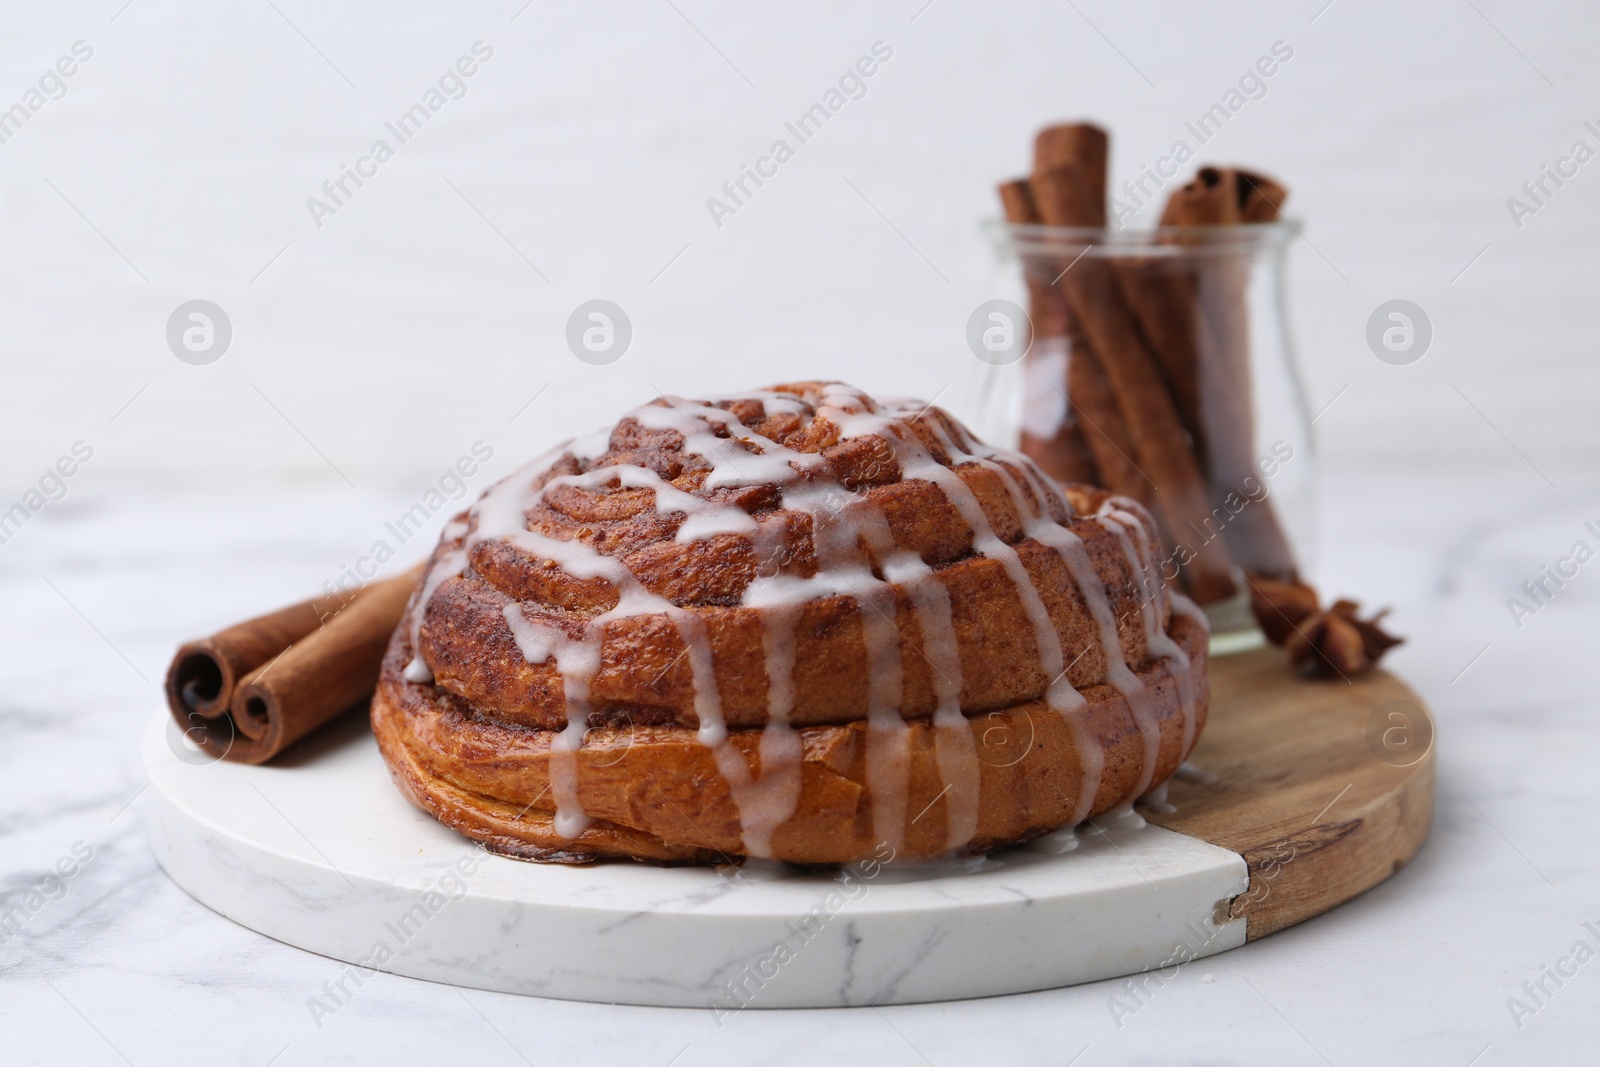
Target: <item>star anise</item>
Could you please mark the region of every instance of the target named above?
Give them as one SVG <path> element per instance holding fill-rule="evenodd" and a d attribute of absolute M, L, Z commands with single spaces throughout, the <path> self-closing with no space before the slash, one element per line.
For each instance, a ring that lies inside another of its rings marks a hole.
<path fill-rule="evenodd" d="M 1354 675 L 1369 669 L 1390 649 L 1403 641 L 1384 631 L 1380 625 L 1387 609 L 1368 619 L 1359 619 L 1357 602 L 1342 599 L 1325 609 L 1319 608 L 1316 590 L 1307 584 L 1252 576 L 1250 580 L 1253 614 L 1270 642 L 1284 647 L 1292 664 L 1307 675 Z"/>

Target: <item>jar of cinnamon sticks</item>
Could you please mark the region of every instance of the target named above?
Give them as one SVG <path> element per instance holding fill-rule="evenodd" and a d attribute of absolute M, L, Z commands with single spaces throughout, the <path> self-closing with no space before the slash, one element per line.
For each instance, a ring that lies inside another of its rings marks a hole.
<path fill-rule="evenodd" d="M 1215 652 L 1251 645 L 1257 634 L 1248 604 L 1251 577 L 1295 581 L 1311 544 L 1311 424 L 1289 342 L 1282 287 L 1286 248 L 1296 231 L 1280 214 L 1287 190 L 1273 179 L 1245 169 L 1202 166 L 1187 185 L 1174 182 L 1157 228 L 1138 230 L 1107 225 L 1107 136 L 1095 126 L 1079 124 L 1049 127 L 1037 135 L 1033 174 L 999 186 L 1005 219 L 991 228 L 1003 252 L 1019 264 L 1033 337 L 1019 366 L 984 368 L 991 402 L 1015 411 L 1017 445 L 1058 480 L 1099 484 L 1145 504 L 1161 525 L 1168 555 L 1161 569 L 1211 617 Z M 1009 403 L 995 396 L 1009 385 Z M 1113 218 L 1126 203 L 1114 200 Z"/>

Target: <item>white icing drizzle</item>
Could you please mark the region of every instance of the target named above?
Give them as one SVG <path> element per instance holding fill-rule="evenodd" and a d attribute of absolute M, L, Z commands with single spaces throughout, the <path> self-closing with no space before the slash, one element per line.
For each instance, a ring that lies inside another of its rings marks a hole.
<path fill-rule="evenodd" d="M 1022 847 L 1027 851 L 1055 855 L 1063 854 L 1076 850 L 1080 845 L 1076 824 L 1068 824 L 1026 842 Z"/>
<path fill-rule="evenodd" d="M 877 838 L 899 848 L 907 831 L 911 731 L 900 711 L 904 695 L 903 641 L 896 621 L 897 589 L 904 593 L 917 624 L 934 694 L 935 758 L 943 790 L 948 851 L 969 843 L 978 826 L 980 773 L 974 734 L 960 707 L 963 676 L 948 590 L 918 554 L 899 547 L 883 511 L 867 496 L 834 483 L 821 454 L 797 452 L 758 434 L 721 407 L 669 397 L 627 416 L 645 429 L 681 433 L 684 453 L 707 461 L 706 490 L 776 485 L 783 509 L 810 517 L 816 572 L 805 578 L 783 567 L 784 523 L 759 521 L 736 504 L 683 492 L 649 469 L 624 462 L 537 482 L 565 452 L 594 461 L 610 448 L 608 432 L 563 444 L 490 488 L 472 509 L 473 526 L 446 531 L 464 544 L 439 556 L 412 607 L 410 681 L 432 678 L 417 649 L 427 604 L 442 583 L 464 572 L 476 544 L 502 540 L 576 578 L 604 580 L 617 590 L 617 605 L 587 621 L 579 639 L 510 602 L 502 612 L 514 641 L 528 663 L 554 663 L 563 683 L 568 722 L 551 743 L 550 780 L 558 833 L 571 839 L 589 823 L 578 794 L 578 755 L 588 729 L 591 685 L 598 672 L 605 624 L 624 617 L 653 613 L 671 619 L 686 650 L 700 741 L 709 747 L 738 809 L 746 855 L 771 857 L 773 833 L 793 814 L 801 792 L 802 742 L 791 722 L 797 630 L 806 604 L 824 597 L 851 596 L 858 608 L 868 667 L 866 773 Z M 768 690 L 767 720 L 759 741 L 759 775 L 728 737 L 705 620 L 644 588 L 623 562 L 580 540 L 563 540 L 527 529 L 527 515 L 557 486 L 651 489 L 657 513 L 683 515 L 674 538 L 680 545 L 729 534 L 749 538 L 757 555 L 757 572 L 740 599 L 762 619 Z M 1080 714 L 1086 702 L 1067 679 L 1069 663 L 1058 631 L 1018 552 L 994 533 L 977 497 L 957 472 L 939 461 L 904 423 L 921 410 L 911 401 L 876 406 L 848 386 L 827 385 L 813 415 L 838 427 L 842 440 L 870 434 L 888 442 L 903 478 L 937 485 L 972 531 L 974 552 L 998 562 L 1014 585 L 1047 679 L 1046 701 L 1071 727 L 1082 762 L 1078 820 L 1090 812 L 1103 772 L 1104 752 Z M 974 462 L 1001 474 L 1029 536 L 1059 552 L 1098 626 L 1110 681 L 1132 704 L 1146 751 L 1141 794 L 1149 783 L 1160 738 L 1145 688 L 1124 661 L 1109 600 L 1080 539 L 1051 519 L 1046 502 L 1060 493 L 1024 458 L 990 450 L 958 430 L 959 448 L 935 419 L 926 421 L 954 462 Z M 811 409 L 791 393 L 750 393 L 771 414 Z M 1155 654 L 1183 655 L 1150 618 L 1146 604 L 1146 635 Z M 1100 520 L 1114 526 L 1135 571 L 1146 569 L 1114 511 Z M 1192 733 L 1192 702 L 1186 699 L 1186 741 Z"/>
<path fill-rule="evenodd" d="M 1220 781 L 1220 777 L 1214 772 L 1198 767 L 1191 763 L 1187 762 L 1181 764 L 1173 777 L 1181 780 L 1195 782 L 1206 785 L 1215 785 Z"/>
<path fill-rule="evenodd" d="M 1108 810 L 1100 819 L 1100 825 L 1090 824 L 1092 832 L 1103 834 L 1132 831 L 1144 828 L 1148 823 L 1134 808 L 1134 800 L 1130 799 Z"/>
<path fill-rule="evenodd" d="M 706 713 L 701 706 L 700 674 L 696 673 L 696 707 L 701 741 L 711 747 L 718 769 L 727 783 L 740 818 L 745 854 L 763 859 L 772 856 L 772 834 L 792 815 L 800 797 L 803 747 L 799 734 L 788 723 L 794 697 L 793 673 L 796 633 L 805 599 L 777 596 L 760 613 L 768 678 L 768 716 L 758 747 L 760 774 L 756 776 L 740 750 L 729 742 L 718 706 L 715 729 L 708 730 Z M 756 434 L 723 409 L 668 398 L 668 404 L 640 408 L 630 415 L 648 429 L 674 429 L 684 437 L 683 452 L 699 455 L 713 464 L 704 484 L 711 489 L 770 483 L 782 486 L 795 480 L 800 470 L 815 466 L 821 458 L 794 452 Z M 743 534 L 751 538 L 757 557 L 757 582 L 776 582 L 783 576 L 776 523 L 770 532 L 740 507 L 692 496 L 694 502 L 676 536 L 678 544 L 725 534 Z M 713 691 L 709 641 L 702 644 Z M 761 451 L 755 454 L 733 443 L 746 440 Z M 721 438 L 705 424 L 720 426 L 729 436 Z M 752 597 L 748 586 L 742 602 L 748 606 Z"/>
<path fill-rule="evenodd" d="M 1146 585 L 1146 568 L 1142 551 L 1135 553 L 1124 522 L 1108 515 L 1105 505 L 1095 519 L 1118 538 L 1139 590 L 1140 612 L 1148 648 L 1154 654 L 1161 654 L 1156 647 L 1156 637 L 1166 638 L 1160 623 L 1160 590 Z M 1128 701 L 1144 745 L 1144 761 L 1134 795 L 1139 796 L 1146 792 L 1152 783 L 1160 747 L 1160 720 L 1153 707 L 1150 693 L 1141 685 L 1139 693 L 1128 693 Z M 1141 529 L 1138 520 L 1124 512 L 1113 512 L 1127 517 L 1136 531 Z M 1184 656 L 1174 643 L 1169 650 Z M 1185 710 L 1186 730 L 1189 712 Z"/>
<path fill-rule="evenodd" d="M 979 766 L 975 739 L 960 706 L 962 680 L 959 649 L 948 590 L 919 555 L 899 547 L 881 508 L 857 507 L 860 536 L 877 561 L 885 583 L 903 587 L 909 597 L 922 639 L 921 653 L 927 663 L 936 701 L 933 722 L 935 733 L 935 758 L 943 784 L 947 818 L 946 851 L 954 851 L 969 842 L 977 831 L 979 808 Z M 892 715 L 898 726 L 886 714 L 870 726 L 873 732 L 868 741 L 903 748 L 909 731 L 895 707 Z M 895 844 L 885 833 L 889 828 L 899 837 L 906 809 L 903 801 L 884 819 L 891 827 L 878 827 L 880 837 Z M 895 766 L 896 775 L 906 773 Z M 892 793 L 894 786 L 882 791 Z"/>
<path fill-rule="evenodd" d="M 1145 754 L 1142 776 L 1145 785 L 1154 769 L 1152 743 L 1159 752 L 1159 723 L 1150 707 L 1150 694 L 1126 664 L 1108 596 L 1080 538 L 1051 519 L 1047 507 L 1035 507 L 1009 467 L 994 460 L 996 452 L 968 438 L 960 449 L 936 423 L 931 426 L 953 458 L 973 461 L 997 473 L 1008 490 L 1028 537 L 1057 550 L 1098 627 L 1108 679 L 1133 707 Z M 1059 709 L 1068 723 L 1080 761 L 1080 789 L 1074 822 L 1082 822 L 1089 817 L 1103 777 L 1105 758 L 1104 745 L 1083 720 L 1081 697 L 1077 706 Z M 1040 473 L 1028 464 L 1020 464 L 1037 501 L 1043 505 L 1051 491 Z"/>
<path fill-rule="evenodd" d="M 557 484 L 591 488 L 616 480 L 626 486 L 655 488 L 659 503 L 678 511 L 704 502 L 662 482 L 652 471 L 629 465 L 603 466 L 578 475 L 557 476 L 537 490 L 530 486 L 562 450 L 558 449 L 490 488 L 471 510 L 478 523 L 463 548 L 442 557 L 427 577 L 412 618 L 414 650 L 427 602 L 442 582 L 463 572 L 475 544 L 493 540 L 505 541 L 539 558 L 550 559 L 573 578 L 602 578 L 618 590 L 617 605 L 587 622 L 581 638 L 572 639 L 560 628 L 542 626 L 518 608 L 519 623 L 508 609 L 506 619 L 516 642 L 530 662 L 547 662 L 553 654 L 562 682 L 568 725 L 553 739 L 550 755 L 550 789 L 556 805 L 555 830 L 569 839 L 580 834 L 589 822 L 579 799 L 577 754 L 586 735 L 591 711 L 590 686 L 600 667 L 604 625 L 614 619 L 644 614 L 664 614 L 674 622 L 684 643 L 694 681 L 695 707 L 702 741 L 720 745 L 726 734 L 712 668 L 709 642 L 700 617 L 645 589 L 620 559 L 606 556 L 581 541 L 564 541 L 527 529 L 526 514 Z M 421 661 L 418 655 L 406 671 L 407 680 L 427 680 L 414 669 Z M 515 492 L 517 484 L 530 488 Z"/>
<path fill-rule="evenodd" d="M 1152 543 L 1151 523 L 1133 509 L 1144 510 L 1137 503 L 1122 497 L 1110 497 L 1101 508 L 1096 520 L 1116 535 L 1131 568 L 1140 578 L 1140 609 L 1147 646 L 1151 654 L 1165 660 L 1177 691 L 1183 718 L 1182 754 L 1187 754 L 1194 740 L 1197 720 L 1189 658 L 1180 646 L 1166 633 L 1162 608 L 1168 603 L 1182 614 L 1200 613 L 1186 597 L 1168 591 L 1153 562 L 1160 548 Z M 1136 793 L 1143 794 L 1149 787 L 1150 779 L 1145 777 Z"/>
<path fill-rule="evenodd" d="M 762 608 L 766 641 L 792 644 L 795 619 L 784 619 L 771 608 L 831 595 L 851 595 L 857 605 L 868 664 L 867 782 L 873 800 L 874 836 L 898 849 L 902 846 L 909 789 L 909 728 L 900 714 L 903 692 L 903 672 L 894 593 L 890 580 L 873 575 L 870 561 L 862 552 L 860 526 L 882 513 L 862 497 L 803 475 L 826 464 L 821 455 L 795 452 L 752 432 L 730 413 L 715 407 L 668 397 L 668 405 L 647 410 L 645 426 L 685 433 L 684 451 L 701 455 L 714 465 L 704 482 L 708 488 L 777 484 L 784 508 L 810 516 L 817 574 L 806 580 L 761 568 L 741 599 L 744 606 Z M 798 798 L 798 763 L 770 765 L 763 760 L 763 777 L 774 773 L 794 783 L 786 819 Z M 841 424 L 847 413 L 829 406 L 826 394 L 816 414 L 840 425 L 843 437 L 855 436 Z M 740 794 L 736 793 L 747 852 L 764 843 L 752 840 L 751 821 Z M 780 747 L 780 734 L 767 749 L 798 754 L 797 743 Z M 743 785 L 737 770 L 743 762 L 719 757 L 735 769 L 730 785 Z M 696 425 L 695 419 L 723 428 L 725 438 Z M 734 444 L 735 438 L 755 444 L 761 452 L 755 455 Z M 781 622 L 792 631 L 785 637 L 774 637 L 772 628 Z M 792 789 L 776 784 L 771 793 L 788 797 Z M 772 810 L 756 821 L 771 821 Z"/>
<path fill-rule="evenodd" d="M 1138 799 L 1153 811 L 1162 814 L 1171 814 L 1176 812 L 1177 808 L 1167 801 L 1170 779 L 1163 782 Z"/>
<path fill-rule="evenodd" d="M 464 550 L 456 549 L 443 554 L 428 570 L 416 596 L 410 620 L 410 645 L 412 656 L 403 673 L 406 680 L 415 683 L 427 683 L 432 681 L 432 672 L 420 654 L 420 632 L 427 606 L 438 588 L 445 580 L 459 575 L 466 566 L 467 555 Z"/>
<path fill-rule="evenodd" d="M 804 604 L 795 603 L 773 606 L 763 613 L 763 640 L 769 684 L 767 718 L 759 743 L 760 777 L 753 777 L 747 764 L 735 747 L 726 743 L 715 750 L 718 767 L 729 785 L 740 814 L 744 842 L 748 855 L 765 858 L 772 855 L 771 838 L 776 829 L 792 815 L 800 797 L 803 747 L 799 733 L 788 723 L 794 700 L 793 670 L 797 627 Z"/>

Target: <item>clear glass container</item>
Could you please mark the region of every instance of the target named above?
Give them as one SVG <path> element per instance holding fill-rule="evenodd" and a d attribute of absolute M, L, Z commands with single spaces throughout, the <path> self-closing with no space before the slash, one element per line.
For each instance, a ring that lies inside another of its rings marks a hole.
<path fill-rule="evenodd" d="M 1287 222 L 1124 231 L 993 222 L 986 227 L 1001 254 L 1004 297 L 979 310 L 997 323 L 1014 316 L 1027 340 L 986 354 L 970 328 L 978 361 L 965 415 L 981 436 L 1027 453 L 1062 481 L 1089 481 L 1142 501 L 1158 519 L 1169 553 L 1162 571 L 1208 612 L 1217 653 L 1260 643 L 1249 607 L 1249 577 L 1295 578 L 1309 562 L 1314 524 L 1310 416 L 1292 345 L 1285 296 L 1286 250 L 1297 229 Z"/>

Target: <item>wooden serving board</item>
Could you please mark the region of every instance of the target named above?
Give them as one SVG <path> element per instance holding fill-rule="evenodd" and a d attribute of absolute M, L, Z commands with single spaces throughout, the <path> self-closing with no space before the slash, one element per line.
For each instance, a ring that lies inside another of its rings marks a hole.
<path fill-rule="evenodd" d="M 1211 661 L 1212 715 L 1188 764 L 1198 770 L 1170 782 L 1168 815 L 1142 809 L 1149 821 L 1240 854 L 1251 872 L 1248 891 L 1218 905 L 1217 921 L 1244 917 L 1250 941 L 1329 910 L 1385 880 L 1418 853 L 1430 831 L 1435 783 L 1434 725 L 1421 699 L 1397 678 L 1378 669 L 1356 679 L 1304 679 L 1291 671 L 1281 650 L 1266 648 Z"/>

